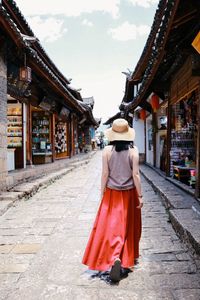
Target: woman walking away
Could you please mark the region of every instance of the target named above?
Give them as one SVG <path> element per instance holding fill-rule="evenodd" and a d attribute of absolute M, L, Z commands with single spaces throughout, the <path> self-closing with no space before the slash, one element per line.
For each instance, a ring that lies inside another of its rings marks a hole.
<path fill-rule="evenodd" d="M 104 148 L 102 155 L 101 203 L 93 227 L 83 258 L 83 264 L 87 265 L 90 270 L 109 271 L 110 279 L 115 282 L 119 282 L 122 270 L 127 269 L 133 266 L 135 261 L 139 258 L 139 243 L 141 235 L 141 209 L 143 205 L 142 198 L 139 170 L 139 156 L 137 148 L 133 144 L 135 133 L 134 129 L 129 127 L 128 122 L 123 119 L 116 119 L 113 123 L 112 128 L 106 130 L 105 135 L 111 144 Z"/>

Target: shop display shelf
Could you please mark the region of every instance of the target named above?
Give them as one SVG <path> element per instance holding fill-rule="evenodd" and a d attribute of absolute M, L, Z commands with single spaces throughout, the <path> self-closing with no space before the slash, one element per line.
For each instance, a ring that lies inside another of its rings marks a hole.
<path fill-rule="evenodd" d="M 37 134 L 41 135 L 42 134 L 49 135 L 49 132 L 32 132 L 33 135 Z"/>
<path fill-rule="evenodd" d="M 22 143 L 9 143 L 8 146 L 8 148 L 11 148 L 16 147 L 14 148 L 22 147 Z"/>

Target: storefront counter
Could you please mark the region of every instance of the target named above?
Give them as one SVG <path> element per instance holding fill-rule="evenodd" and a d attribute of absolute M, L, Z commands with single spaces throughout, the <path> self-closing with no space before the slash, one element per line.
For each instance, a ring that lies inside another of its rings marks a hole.
<path fill-rule="evenodd" d="M 51 163 L 52 161 L 52 152 L 42 153 L 44 152 L 36 152 L 38 153 L 33 153 L 33 164 L 40 164 Z"/>

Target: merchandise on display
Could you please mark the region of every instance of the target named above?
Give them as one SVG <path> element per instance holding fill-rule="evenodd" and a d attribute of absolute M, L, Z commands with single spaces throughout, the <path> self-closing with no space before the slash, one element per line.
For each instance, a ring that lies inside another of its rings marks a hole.
<path fill-rule="evenodd" d="M 196 126 L 196 117 L 195 98 L 192 102 L 186 99 L 179 102 L 173 106 L 173 116 L 174 123 L 172 124 L 171 137 L 171 147 L 170 156 L 171 160 L 170 169 L 170 174 L 177 179 L 187 184 L 194 185 L 195 168 L 196 156 L 196 137 L 197 133 Z M 193 179 L 191 181 L 192 175 Z"/>
<path fill-rule="evenodd" d="M 67 130 L 66 123 L 58 122 L 55 129 L 55 149 L 57 154 L 67 152 L 67 138 L 66 133 L 67 135 Z"/>
<path fill-rule="evenodd" d="M 37 111 L 32 113 L 33 118 L 32 119 L 32 145 L 33 155 L 41 153 L 42 154 L 48 153 L 51 152 L 50 133 L 50 119 L 49 115 L 41 111 Z"/>
<path fill-rule="evenodd" d="M 7 143 L 9 148 L 16 147 L 22 147 L 22 111 L 21 104 L 15 103 L 17 104 L 14 104 L 8 103 L 7 116 L 8 123 L 7 124 Z"/>

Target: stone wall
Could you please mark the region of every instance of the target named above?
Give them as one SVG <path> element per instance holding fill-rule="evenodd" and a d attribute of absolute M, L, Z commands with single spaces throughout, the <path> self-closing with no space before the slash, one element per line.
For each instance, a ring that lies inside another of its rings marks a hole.
<path fill-rule="evenodd" d="M 6 54 L 6 50 L 5 45 L 4 43 L 3 47 L 1 43 L 0 50 L 0 191 L 1 189 L 2 191 L 5 186 L 6 179 L 7 173 L 7 73 Z"/>

